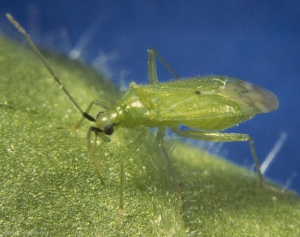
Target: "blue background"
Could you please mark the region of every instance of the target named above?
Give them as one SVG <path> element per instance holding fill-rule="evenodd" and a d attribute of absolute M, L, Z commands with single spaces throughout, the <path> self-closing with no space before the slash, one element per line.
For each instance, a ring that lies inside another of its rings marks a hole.
<path fill-rule="evenodd" d="M 4 14 L 9 11 L 27 30 L 38 44 L 68 53 L 94 22 L 101 21 L 100 27 L 82 53 L 80 57 L 91 64 L 101 51 L 103 58 L 108 60 L 102 66 L 118 85 L 123 79 L 127 85 L 130 81 L 147 84 L 147 48 L 154 47 L 181 77 L 216 74 L 235 77 L 263 86 L 278 95 L 280 108 L 275 112 L 258 116 L 228 131 L 233 132 L 248 133 L 254 138 L 258 158 L 263 161 L 283 132 L 287 133 L 287 139 L 266 173 L 266 176 L 283 185 L 292 178 L 291 188 L 300 193 L 300 121 L 300 78 L 300 1 L 252 1 L 248 0 L 222 1 L 211 0 L 199 1 L 129 1 L 114 0 L 108 1 L 60 1 L 54 0 L 26 1 L 7 1 L 1 4 L 0 28 L 5 32 L 12 35 L 18 34 L 5 19 Z M 225 143 L 220 154 L 227 152 L 227 158 L 249 168 L 253 163 L 248 143 Z M 160 81 L 167 81 L 172 77 L 167 70 L 159 65 L 158 70 Z"/>

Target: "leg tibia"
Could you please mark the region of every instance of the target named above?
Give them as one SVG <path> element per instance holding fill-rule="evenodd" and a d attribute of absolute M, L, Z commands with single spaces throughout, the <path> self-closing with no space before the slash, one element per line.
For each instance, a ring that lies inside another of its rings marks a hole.
<path fill-rule="evenodd" d="M 204 132 L 192 130 L 185 130 L 181 131 L 171 130 L 175 133 L 181 136 L 198 140 L 203 140 L 213 142 L 228 142 L 245 141 L 249 141 L 250 148 L 255 164 L 259 178 L 260 184 L 261 186 L 265 186 L 264 181 L 260 168 L 257 156 L 255 151 L 254 144 L 254 143 L 251 137 L 247 134 L 226 133 L 212 132 Z"/>

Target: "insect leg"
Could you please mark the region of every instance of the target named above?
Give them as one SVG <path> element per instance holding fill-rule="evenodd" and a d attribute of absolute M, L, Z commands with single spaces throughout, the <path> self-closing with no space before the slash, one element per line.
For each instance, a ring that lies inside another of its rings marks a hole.
<path fill-rule="evenodd" d="M 88 131 L 87 136 L 88 149 L 93 161 L 95 167 L 99 178 L 102 184 L 104 184 L 104 182 L 101 173 L 103 173 L 103 170 L 101 165 L 99 161 L 96 156 L 95 151 L 96 142 L 97 138 L 97 128 L 94 127 L 90 127 Z M 92 132 L 96 133 L 95 134 L 95 137 L 94 146 L 92 145 L 91 136 Z M 101 145 L 105 143 L 103 141 L 103 143 Z"/>
<path fill-rule="evenodd" d="M 125 183 L 124 160 L 128 160 L 138 148 L 141 144 L 145 135 L 146 135 L 146 130 L 143 130 L 138 136 L 136 140 L 130 145 L 130 149 L 127 150 L 125 155 L 123 156 L 121 156 L 120 167 L 121 165 L 120 178 L 120 195 L 119 206 L 120 212 L 117 224 L 118 227 L 120 227 L 121 219 L 123 214 L 124 206 L 124 187 Z"/>
<path fill-rule="evenodd" d="M 155 55 L 163 65 L 167 68 L 176 79 L 179 79 L 180 77 L 178 75 L 169 65 L 158 53 L 154 48 L 149 48 L 148 51 L 148 74 L 149 84 L 155 84 L 159 82 L 158 80 L 157 73 Z"/>
<path fill-rule="evenodd" d="M 173 170 L 170 158 L 169 157 L 168 153 L 164 145 L 164 143 L 165 129 L 161 129 L 159 128 L 157 135 L 157 140 L 161 148 L 165 158 L 167 162 L 168 168 L 171 175 L 172 180 L 175 186 L 176 191 L 178 196 L 178 201 L 180 210 L 180 214 L 182 214 L 182 203 L 181 190 L 179 186 L 177 177 Z"/>
<path fill-rule="evenodd" d="M 254 145 L 254 143 L 251 137 L 247 134 L 224 133 L 212 132 L 203 132 L 192 130 L 185 130 L 181 131 L 171 130 L 180 136 L 199 140 L 202 140 L 214 142 L 226 142 L 245 141 L 249 141 L 251 151 L 255 164 L 259 179 L 260 186 L 265 186 L 263 187 L 269 186 L 265 184 L 258 160 L 255 150 Z"/>

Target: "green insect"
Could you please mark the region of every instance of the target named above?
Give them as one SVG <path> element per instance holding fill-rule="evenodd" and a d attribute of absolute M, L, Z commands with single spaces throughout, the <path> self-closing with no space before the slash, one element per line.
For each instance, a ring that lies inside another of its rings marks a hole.
<path fill-rule="evenodd" d="M 251 150 L 255 163 L 261 186 L 267 186 L 264 181 L 254 147 L 252 138 L 247 134 L 224 133 L 218 132 L 236 125 L 259 114 L 273 111 L 278 108 L 278 99 L 273 93 L 256 85 L 237 79 L 224 76 L 211 76 L 187 78 L 181 80 L 161 56 L 152 47 L 148 51 L 148 69 L 149 85 L 139 85 L 132 83 L 121 98 L 113 106 L 97 100 L 91 102 L 86 111 L 81 108 L 49 66 L 26 32 L 13 18 L 10 14 L 6 14 L 8 19 L 26 38 L 55 80 L 80 112 L 83 116 L 74 128 L 79 128 L 85 118 L 95 124 L 89 128 L 87 135 L 88 148 L 102 183 L 101 166 L 95 155 L 95 148 L 92 144 L 92 134 L 106 142 L 110 141 L 109 136 L 119 127 L 124 127 L 132 129 L 137 129 L 141 127 L 158 127 L 157 139 L 170 168 L 171 166 L 167 151 L 164 146 L 164 135 L 167 127 L 180 136 L 200 140 L 219 142 L 249 141 Z M 157 75 L 155 56 L 168 68 L 177 80 L 169 82 L 159 83 Z M 140 144 L 144 133 L 143 131 L 127 153 L 129 157 Z M 99 112 L 95 118 L 88 113 L 95 104 L 106 110 Z M 172 177 L 181 203 L 180 190 L 175 176 L 171 170 Z M 120 210 L 123 210 L 123 191 L 121 191 L 120 204 Z M 193 130 L 178 130 L 179 125 L 189 127 Z M 121 190 L 123 181 L 123 175 L 121 175 Z M 121 166 L 121 174 L 125 172 Z"/>

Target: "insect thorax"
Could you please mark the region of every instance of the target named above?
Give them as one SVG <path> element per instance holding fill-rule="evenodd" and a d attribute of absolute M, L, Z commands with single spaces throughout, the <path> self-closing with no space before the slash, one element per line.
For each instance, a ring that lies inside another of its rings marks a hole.
<path fill-rule="evenodd" d="M 145 123 L 150 117 L 150 112 L 148 108 L 143 104 L 141 99 L 136 94 L 135 88 L 131 85 L 127 90 L 120 100 L 115 104 L 114 110 L 116 114 L 116 116 L 112 115 L 111 118 L 113 118 L 114 123 L 123 127 L 137 127 L 141 125 L 145 125 Z"/>

